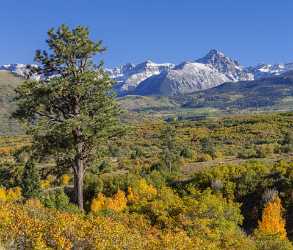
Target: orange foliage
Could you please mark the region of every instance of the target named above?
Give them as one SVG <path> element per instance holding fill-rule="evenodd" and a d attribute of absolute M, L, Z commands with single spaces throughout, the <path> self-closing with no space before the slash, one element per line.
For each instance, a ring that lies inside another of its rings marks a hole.
<path fill-rule="evenodd" d="M 7 155 L 15 151 L 17 149 L 14 147 L 1 147 L 0 150 L 0 154 Z"/>
<path fill-rule="evenodd" d="M 278 197 L 267 203 L 266 207 L 264 208 L 262 216 L 262 220 L 259 224 L 259 232 L 267 235 L 279 235 L 281 239 L 285 239 L 286 237 L 285 221 L 282 216 L 283 209 L 281 203 L 281 201 L 279 197 Z"/>
<path fill-rule="evenodd" d="M 71 179 L 69 175 L 64 174 L 64 175 L 61 176 L 61 185 L 65 186 L 69 185 Z"/>

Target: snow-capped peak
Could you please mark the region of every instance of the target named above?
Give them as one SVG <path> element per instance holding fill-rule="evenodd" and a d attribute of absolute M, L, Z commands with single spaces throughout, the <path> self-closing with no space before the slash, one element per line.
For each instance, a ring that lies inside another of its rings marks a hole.
<path fill-rule="evenodd" d="M 195 62 L 212 65 L 214 67 L 221 73 L 225 74 L 227 78 L 231 81 L 252 80 L 254 79 L 253 75 L 245 71 L 244 71 L 243 67 L 239 64 L 239 62 L 229 57 L 225 56 L 225 54 L 215 49 L 211 49 L 206 56 L 202 57 Z"/>

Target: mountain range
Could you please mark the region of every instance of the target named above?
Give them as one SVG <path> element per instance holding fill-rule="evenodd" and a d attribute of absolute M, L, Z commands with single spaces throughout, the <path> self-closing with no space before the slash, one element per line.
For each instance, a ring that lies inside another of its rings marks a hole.
<path fill-rule="evenodd" d="M 203 58 L 183 62 L 177 65 L 170 63 L 157 64 L 149 60 L 145 62 L 135 65 L 129 63 L 117 68 L 107 70 L 111 77 L 116 83 L 115 90 L 119 96 L 130 95 L 141 95 L 174 96 L 182 94 L 187 94 L 212 88 L 227 82 L 250 81 L 280 75 L 293 69 L 293 63 L 269 65 L 271 64 L 261 64 L 254 66 L 244 67 L 236 60 L 230 58 L 218 50 L 212 49 Z"/>
<path fill-rule="evenodd" d="M 204 57 L 190 61 L 186 61 L 177 65 L 170 63 L 157 64 L 149 60 L 135 65 L 129 63 L 113 69 L 106 69 L 110 76 L 115 82 L 114 89 L 117 93 L 119 102 L 122 108 L 129 110 L 129 114 L 140 113 L 163 116 L 181 116 L 186 113 L 196 115 L 200 112 L 211 111 L 217 113 L 233 113 L 270 110 L 283 111 L 293 110 L 293 63 L 271 65 L 267 64 L 260 64 L 256 66 L 244 67 L 237 61 L 226 56 L 222 52 L 212 49 Z M 0 134 L 16 133 L 21 130 L 16 121 L 10 119 L 11 112 L 16 108 L 13 98 L 15 94 L 14 89 L 21 83 L 28 72 L 27 64 L 7 64 L 0 67 Z M 37 75 L 32 76 L 38 80 Z"/>
<path fill-rule="evenodd" d="M 254 66 L 244 67 L 238 61 L 231 58 L 216 49 L 211 49 L 204 57 L 190 61 L 185 61 L 177 65 L 170 63 L 163 63 L 159 64 L 148 60 L 137 65 L 130 63 L 111 69 L 106 69 L 110 76 L 115 82 L 114 89 L 118 96 L 132 95 L 149 96 L 174 96 L 183 94 L 187 94 L 212 88 L 228 82 L 251 81 L 280 75 L 293 69 L 293 63 L 279 64 L 272 65 L 268 64 L 261 64 Z M 25 76 L 28 70 L 26 64 L 9 64 L 0 66 L 0 70 L 9 71 L 20 76 Z"/>

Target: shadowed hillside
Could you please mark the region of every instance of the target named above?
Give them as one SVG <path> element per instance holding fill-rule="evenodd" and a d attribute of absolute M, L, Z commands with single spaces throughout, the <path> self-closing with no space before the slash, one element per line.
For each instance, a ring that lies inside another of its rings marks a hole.
<path fill-rule="evenodd" d="M 182 106 L 186 107 L 193 108 L 211 107 L 223 110 L 264 110 L 292 110 L 293 106 L 293 73 L 291 72 L 283 76 L 257 80 L 253 81 L 246 81 L 235 83 L 226 83 L 206 91 L 198 92 L 186 97 L 188 101 Z"/>

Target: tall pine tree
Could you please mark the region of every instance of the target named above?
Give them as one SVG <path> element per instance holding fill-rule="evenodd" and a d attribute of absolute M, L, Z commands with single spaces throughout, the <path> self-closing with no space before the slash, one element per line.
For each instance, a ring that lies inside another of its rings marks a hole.
<path fill-rule="evenodd" d="M 29 80 L 17 88 L 18 110 L 13 115 L 27 124 L 27 133 L 33 136 L 34 148 L 40 157 L 49 155 L 54 156 L 59 167 L 71 167 L 74 175 L 74 187 L 76 202 L 81 210 L 83 210 L 83 184 L 85 171 L 89 167 L 95 156 L 100 145 L 111 136 L 115 136 L 119 130 L 119 108 L 111 92 L 113 83 L 103 69 L 101 63 L 97 66 L 93 66 L 93 58 L 105 50 L 101 42 L 94 42 L 89 37 L 89 29 L 79 26 L 71 30 L 68 26 L 62 25 L 57 30 L 53 29 L 49 30 L 47 42 L 50 51 L 37 51 L 35 58 L 38 67 L 33 69 L 40 75 L 44 77 L 40 80 Z"/>

